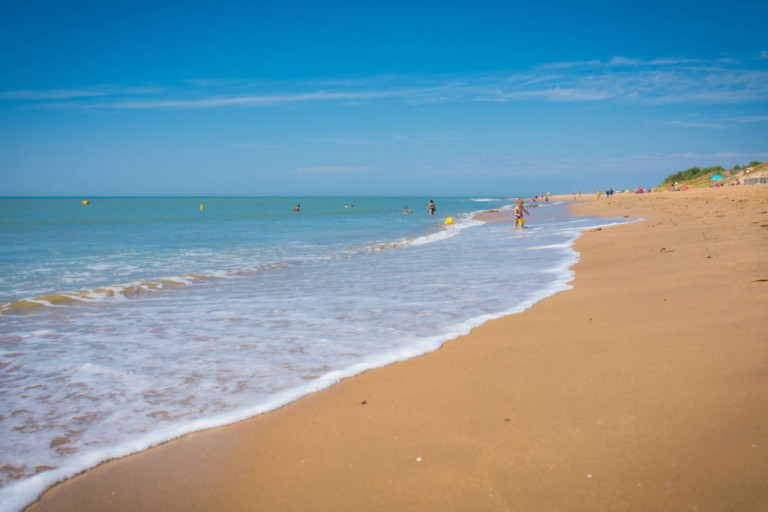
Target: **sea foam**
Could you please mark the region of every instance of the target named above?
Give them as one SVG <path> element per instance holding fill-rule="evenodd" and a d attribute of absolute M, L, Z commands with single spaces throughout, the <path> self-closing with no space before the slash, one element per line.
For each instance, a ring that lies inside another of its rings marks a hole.
<path fill-rule="evenodd" d="M 55 483 L 101 463 L 192 432 L 223 425 L 267 412 L 361 372 L 425 353 L 491 319 L 523 311 L 540 300 L 569 288 L 578 256 L 571 247 L 582 229 L 611 225 L 613 221 L 571 218 L 559 207 L 532 209 L 528 229 L 513 231 L 508 224 L 485 224 L 474 219 L 471 208 L 450 210 L 457 223 L 446 227 L 440 218 L 414 217 L 357 210 L 369 220 L 330 212 L 324 219 L 284 217 L 285 224 L 260 248 L 252 240 L 205 249 L 188 240 L 164 260 L 185 270 L 179 273 L 146 255 L 126 254 L 142 278 L 125 284 L 84 287 L 88 300 L 60 303 L 0 316 L 2 355 L 0 359 L 0 454 L 0 465 L 14 470 L 0 474 L 0 500 L 8 510 L 20 510 Z M 236 232 L 256 231 L 253 226 L 232 226 Z M 392 210 L 413 200 L 393 199 Z M 203 255 L 212 255 L 203 265 L 192 265 Z M 451 203 L 439 201 L 441 212 Z M 488 202 L 494 209 L 509 206 Z M 388 250 L 369 250 L 381 244 Z"/>

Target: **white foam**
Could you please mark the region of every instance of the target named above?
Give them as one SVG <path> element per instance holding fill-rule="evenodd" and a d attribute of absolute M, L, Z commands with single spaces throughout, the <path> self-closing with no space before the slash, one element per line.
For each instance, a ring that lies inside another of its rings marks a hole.
<path fill-rule="evenodd" d="M 0 488 L 0 500 L 9 512 L 20 511 L 37 499 L 50 487 L 107 461 L 140 452 L 190 433 L 228 425 L 278 409 L 307 395 L 326 389 L 344 379 L 358 375 L 372 369 L 379 368 L 437 350 L 447 341 L 467 334 L 473 329 L 491 320 L 524 311 L 543 299 L 572 287 L 567 284 L 559 283 L 539 291 L 513 308 L 493 314 L 484 315 L 469 319 L 452 327 L 441 335 L 414 340 L 413 344 L 342 369 L 329 372 L 309 384 L 280 392 L 258 405 L 241 409 L 164 428 L 112 447 L 75 456 L 62 466 Z M 118 373 L 113 370 L 88 363 L 79 368 L 83 372 L 91 374 Z"/>
<path fill-rule="evenodd" d="M 530 250 L 540 250 L 561 249 L 565 249 L 570 247 L 572 245 L 569 243 L 565 243 L 563 244 L 553 244 L 537 246 L 530 247 Z"/>
<path fill-rule="evenodd" d="M 42 330 L 37 330 L 30 333 L 28 337 L 40 337 L 42 338 L 54 336 L 57 334 L 55 331 L 48 329 L 40 329 Z"/>
<path fill-rule="evenodd" d="M 582 229 L 618 223 L 593 219 L 576 224 L 536 216 L 537 228 L 520 237 L 498 236 L 504 229 L 467 218 L 423 236 L 409 239 L 395 250 L 324 254 L 276 264 L 281 272 L 263 272 L 264 266 L 254 265 L 256 272 L 228 269 L 224 273 L 238 279 L 188 280 L 202 286 L 182 286 L 163 293 L 137 294 L 135 300 L 112 302 L 109 308 L 84 305 L 67 312 L 67 322 L 59 322 L 57 315 L 31 317 L 22 315 L 0 319 L 8 337 L 25 340 L 12 360 L 20 366 L 15 376 L 35 383 L 43 373 L 42 388 L 25 391 L 28 398 L 13 397 L 13 409 L 25 409 L 41 430 L 1 441 L 4 461 L 58 467 L 0 487 L 0 502 L 18 511 L 53 484 L 107 460 L 133 453 L 193 431 L 224 425 L 266 412 L 361 372 L 426 353 L 492 319 L 526 310 L 540 300 L 570 287 L 573 263 L 579 259 L 571 245 Z M 69 435 L 77 453 L 62 456 L 49 448 L 50 440 L 71 427 L 69 418 L 94 416 L 81 435 Z M 58 423 L 46 424 L 45 418 L 62 418 Z M 55 343 L 40 341 L 55 336 Z"/>
<path fill-rule="evenodd" d="M 428 235 L 422 236 L 406 242 L 405 245 L 412 245 L 417 246 L 446 240 L 454 237 L 458 235 L 464 230 L 479 226 L 485 224 L 484 222 L 473 219 L 463 219 L 458 222 L 448 225 L 437 231 Z"/>
<path fill-rule="evenodd" d="M 26 301 L 35 304 L 48 307 L 60 307 L 57 305 L 55 305 L 49 301 L 43 299 L 37 298 L 30 298 L 28 299 L 23 299 Z"/>

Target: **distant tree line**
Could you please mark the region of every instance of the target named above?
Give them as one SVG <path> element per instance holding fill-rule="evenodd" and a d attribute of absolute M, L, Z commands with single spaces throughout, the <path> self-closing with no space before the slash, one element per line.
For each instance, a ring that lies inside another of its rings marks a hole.
<path fill-rule="evenodd" d="M 725 170 L 720 166 L 713 166 L 715 167 L 703 168 L 693 167 L 683 171 L 678 172 L 669 176 L 665 179 L 664 183 L 687 181 L 710 173 L 721 172 Z M 752 167 L 762 164 L 758 161 L 754 161 L 743 167 L 744 168 Z M 737 164 L 733 168 L 733 170 L 739 170 L 743 168 Z"/>

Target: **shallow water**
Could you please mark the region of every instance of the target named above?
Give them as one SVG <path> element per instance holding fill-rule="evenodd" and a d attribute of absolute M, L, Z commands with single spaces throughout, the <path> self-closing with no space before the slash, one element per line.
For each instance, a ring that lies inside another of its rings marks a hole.
<path fill-rule="evenodd" d="M 134 452 L 191 431 L 229 423 L 267 411 L 362 371 L 424 353 L 490 319 L 526 309 L 539 300 L 568 288 L 577 254 L 571 248 L 581 229 L 623 221 L 570 217 L 562 205 L 531 207 L 526 230 L 512 230 L 510 224 L 484 224 L 473 217 L 481 209 L 510 207 L 513 199 L 437 198 L 438 216 L 426 215 L 426 198 L 301 198 L 302 213 L 292 212 L 296 201 L 284 198 L 124 198 L 93 200 L 88 207 L 73 199 L 0 199 L 0 209 L 0 445 L 0 501 L 20 510 L 53 483 L 108 459 Z M 447 226 L 442 222 L 449 214 L 457 223 Z M 416 213 L 401 213 L 406 204 Z"/>

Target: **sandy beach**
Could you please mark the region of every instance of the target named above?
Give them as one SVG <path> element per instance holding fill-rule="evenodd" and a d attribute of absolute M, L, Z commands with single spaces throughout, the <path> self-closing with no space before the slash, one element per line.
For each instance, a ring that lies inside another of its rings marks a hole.
<path fill-rule="evenodd" d="M 542 301 L 524 313 L 489 322 L 433 353 L 362 374 L 271 413 L 230 426 L 194 434 L 126 458 L 110 462 L 51 489 L 29 511 L 218 511 L 461 510 L 572 511 L 637 510 L 768 511 L 768 206 L 768 186 L 757 185 L 672 193 L 618 194 L 610 201 L 586 193 L 572 208 L 576 214 L 645 219 L 641 222 L 587 231 L 575 244 L 580 256 L 573 289 Z M 509 213 L 498 213 L 497 220 L 512 222 Z M 536 225 L 534 210 L 527 225 Z"/>

